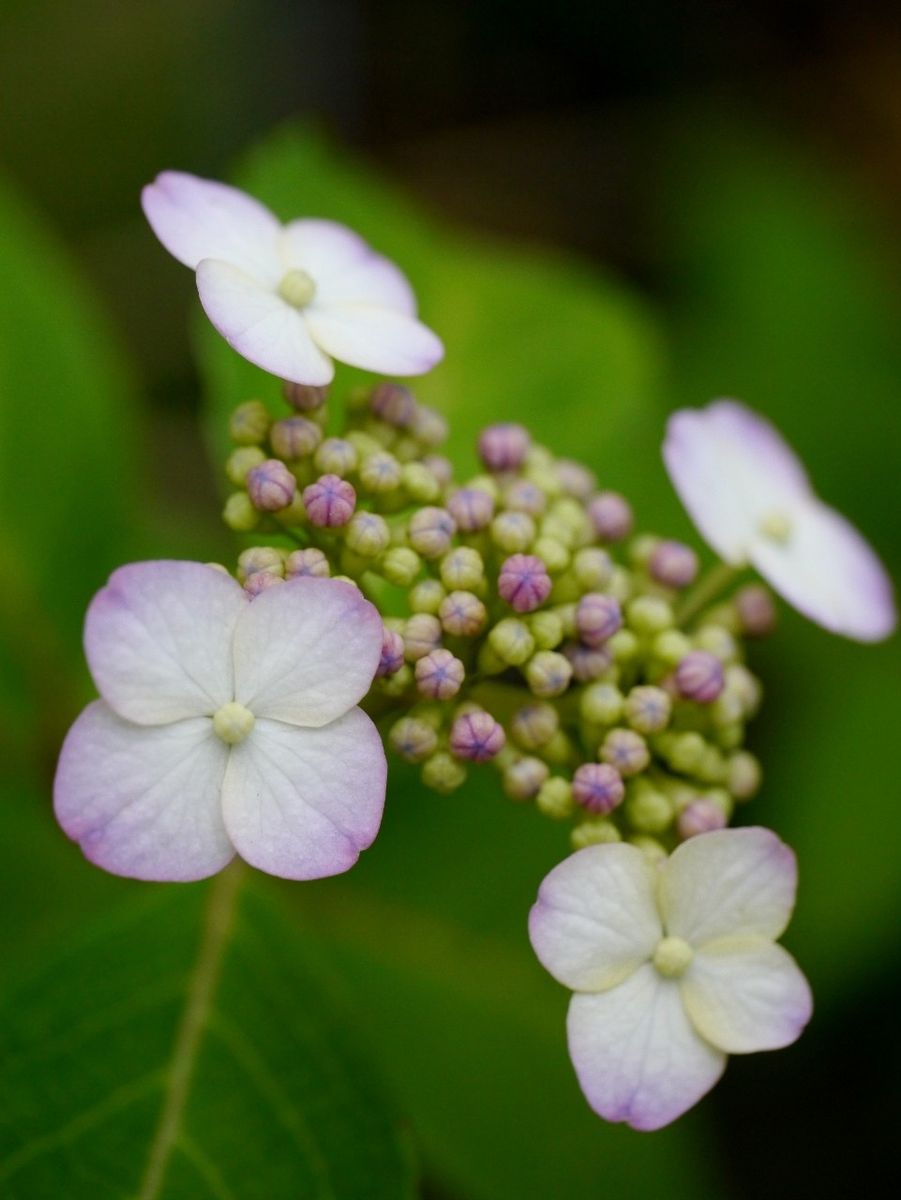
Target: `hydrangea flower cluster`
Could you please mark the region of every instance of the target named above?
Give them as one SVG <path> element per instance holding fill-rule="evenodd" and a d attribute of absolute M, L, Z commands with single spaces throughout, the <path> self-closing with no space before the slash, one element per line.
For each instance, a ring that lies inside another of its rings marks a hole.
<path fill-rule="evenodd" d="M 201 301 L 214 324 L 237 351 L 283 380 L 281 411 L 249 398 L 231 414 L 225 522 L 248 540 L 234 570 L 196 563 L 142 563 L 119 569 L 90 606 L 84 642 L 100 697 L 76 720 L 63 748 L 54 787 L 57 818 L 90 860 L 113 872 L 154 880 L 192 880 L 219 871 L 235 855 L 272 874 L 306 880 L 347 870 L 377 835 L 387 782 L 382 739 L 437 793 L 454 793 L 481 766 L 496 770 L 506 796 L 568 826 L 572 853 L 542 883 L 528 926 L 538 959 L 573 995 L 568 1022 L 569 1048 L 583 1092 L 599 1115 L 649 1131 L 676 1119 L 718 1080 L 728 1055 L 788 1045 L 811 1016 L 810 990 L 791 956 L 775 944 L 792 914 L 796 882 L 795 856 L 767 829 L 725 827 L 761 784 L 761 765 L 743 744 L 763 691 L 747 662 L 749 643 L 772 632 L 777 614 L 770 590 L 740 575 L 753 565 L 784 598 L 826 628 L 864 642 L 886 637 L 897 622 L 891 585 L 876 556 L 857 531 L 815 496 L 799 460 L 769 423 L 731 400 L 671 417 L 663 454 L 676 489 L 703 535 L 724 561 L 704 575 L 692 546 L 634 528 L 632 507 L 584 465 L 555 455 L 518 423 L 489 424 L 478 438 L 481 473 L 461 480 L 443 451 L 447 421 L 396 380 L 382 379 L 329 403 L 334 358 L 396 377 L 425 371 L 441 357 L 441 343 L 416 317 L 412 291 L 402 274 L 349 230 L 324 220 L 281 222 L 257 201 L 227 186 L 169 171 L 144 190 L 144 212 L 167 249 L 196 272 Z"/>

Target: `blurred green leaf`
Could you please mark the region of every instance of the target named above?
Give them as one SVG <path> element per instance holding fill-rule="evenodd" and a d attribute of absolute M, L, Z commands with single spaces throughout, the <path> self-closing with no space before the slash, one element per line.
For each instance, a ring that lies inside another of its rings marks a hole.
<path fill-rule="evenodd" d="M 161 1198 L 210 1196 L 294 1200 L 299 1196 L 396 1199 L 415 1194 L 410 1147 L 348 1032 L 349 1018 L 334 1007 L 292 926 L 241 882 L 246 871 L 232 868 L 211 884 L 140 890 L 116 915 L 86 932 L 11 997 L 0 1013 L 0 1055 L 5 1066 L 0 1108 L 0 1191 L 11 1200 L 35 1200 L 39 1196 Z"/>

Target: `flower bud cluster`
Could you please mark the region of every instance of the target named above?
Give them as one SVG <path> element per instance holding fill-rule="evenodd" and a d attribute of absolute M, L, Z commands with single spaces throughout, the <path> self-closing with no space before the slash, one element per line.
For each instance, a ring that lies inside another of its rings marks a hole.
<path fill-rule="evenodd" d="M 385 728 L 389 748 L 420 769 L 425 786 L 446 794 L 462 786 L 471 767 L 490 762 L 500 774 L 503 793 L 557 821 L 570 821 L 574 846 L 630 839 L 653 857 L 669 850 L 678 841 L 727 824 L 735 803 L 749 799 L 760 785 L 760 765 L 744 747 L 745 727 L 760 703 L 760 685 L 745 665 L 744 641 L 770 631 L 775 616 L 770 595 L 757 584 L 700 611 L 690 597 L 700 569 L 695 551 L 679 542 L 635 533 L 632 509 L 623 495 L 600 488 L 592 472 L 533 443 L 527 429 L 512 423 L 489 426 L 477 440 L 484 473 L 460 481 L 439 449 L 448 432 L 442 416 L 418 402 L 406 387 L 387 381 L 349 396 L 341 428 L 332 429 L 325 389 L 288 387 L 289 414 L 274 418 L 258 400 L 236 408 L 229 427 L 235 447 L 225 471 L 236 490 L 226 502 L 225 521 L 235 529 L 267 538 L 240 554 L 237 576 L 251 595 L 299 575 L 337 576 L 354 582 L 384 615 L 382 656 L 365 707 Z"/>

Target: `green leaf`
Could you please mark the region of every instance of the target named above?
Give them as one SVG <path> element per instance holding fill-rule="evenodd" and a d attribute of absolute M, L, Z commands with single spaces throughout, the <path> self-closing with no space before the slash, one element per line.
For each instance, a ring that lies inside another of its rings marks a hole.
<path fill-rule="evenodd" d="M 0 1053 L 5 1069 L 0 1104 L 0 1192 L 12 1200 L 61 1195 L 99 1200 L 196 1200 L 201 1197 L 271 1200 L 310 1198 L 412 1197 L 415 1193 L 410 1149 L 348 1031 L 351 1022 L 323 986 L 293 928 L 241 883 L 245 870 L 231 868 L 210 885 L 140 888 L 115 917 L 93 927 L 13 995 L 0 1012 Z"/>

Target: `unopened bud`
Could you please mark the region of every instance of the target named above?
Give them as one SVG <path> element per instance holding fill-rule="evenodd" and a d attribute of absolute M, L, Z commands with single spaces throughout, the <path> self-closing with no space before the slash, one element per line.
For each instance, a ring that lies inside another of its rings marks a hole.
<path fill-rule="evenodd" d="M 248 494 L 244 491 L 234 493 L 228 497 L 223 510 L 223 520 L 228 527 L 237 532 L 248 532 L 253 530 L 259 522 L 259 512 L 253 505 Z"/>
<path fill-rule="evenodd" d="M 576 608 L 575 623 L 578 637 L 586 646 L 597 647 L 606 642 L 618 631 L 622 624 L 622 615 L 618 601 L 602 593 L 588 593 L 582 597 Z"/>
<path fill-rule="evenodd" d="M 662 666 L 670 668 L 674 667 L 693 649 L 690 639 L 680 631 L 675 629 L 669 629 L 657 635 L 651 646 L 651 652 L 653 656 Z"/>
<path fill-rule="evenodd" d="M 600 749 L 600 758 L 615 768 L 623 777 L 630 777 L 639 774 L 649 765 L 650 755 L 645 739 L 631 729 L 618 728 L 610 731 L 605 737 Z"/>
<path fill-rule="evenodd" d="M 491 522 L 494 512 L 494 499 L 485 490 L 469 487 L 463 487 L 456 490 L 447 501 L 447 507 L 455 521 L 458 529 L 464 532 L 474 532 L 486 528 Z"/>
<path fill-rule="evenodd" d="M 526 623 L 515 618 L 508 618 L 500 621 L 489 633 L 488 640 L 490 647 L 504 663 L 510 666 L 519 666 L 526 662 L 534 652 L 534 640 Z"/>
<path fill-rule="evenodd" d="M 441 624 L 436 616 L 425 613 L 415 613 L 405 623 L 403 633 L 406 657 L 409 661 L 414 662 L 421 658 L 439 646 L 441 639 Z"/>
<path fill-rule="evenodd" d="M 742 634 L 749 637 L 762 637 L 771 633 L 776 626 L 777 614 L 773 599 L 769 591 L 764 586 L 752 584 L 740 589 L 733 598 Z"/>
<path fill-rule="evenodd" d="M 758 790 L 761 782 L 762 774 L 760 764 L 754 755 L 746 751 L 739 751 L 728 758 L 726 785 L 730 793 L 738 800 L 746 800 L 752 797 Z"/>
<path fill-rule="evenodd" d="M 503 502 L 505 509 L 523 513 L 532 517 L 537 517 L 542 515 L 546 509 L 547 497 L 540 487 L 532 481 L 524 479 L 515 479 L 506 488 L 503 493 Z"/>
<path fill-rule="evenodd" d="M 443 794 L 449 794 L 461 787 L 466 780 L 466 770 L 462 763 L 444 751 L 438 751 L 423 763 L 421 774 L 422 781 L 426 786 Z"/>
<path fill-rule="evenodd" d="M 582 822 L 573 829 L 570 836 L 573 849 L 578 850 L 589 846 L 618 843 L 622 840 L 622 836 L 615 824 L 606 818 L 600 817 L 595 817 Z"/>
<path fill-rule="evenodd" d="M 672 627 L 675 622 L 672 607 L 661 598 L 650 596 L 640 596 L 628 604 L 627 611 L 628 624 L 636 633 L 646 635 L 656 635 Z"/>
<path fill-rule="evenodd" d="M 551 590 L 551 581 L 542 560 L 534 555 L 515 554 L 505 560 L 502 565 L 498 579 L 498 591 L 502 599 L 519 613 L 531 612 L 540 607 L 547 599 Z"/>
<path fill-rule="evenodd" d="M 461 591 L 450 592 L 441 602 L 438 613 L 443 629 L 451 635 L 465 637 L 474 637 L 482 631 L 487 621 L 487 610 L 481 600 L 471 592 Z"/>
<path fill-rule="evenodd" d="M 411 500 L 419 504 L 432 504 L 441 496 L 442 484 L 433 471 L 420 462 L 407 462 L 401 469 L 401 485 Z"/>
<path fill-rule="evenodd" d="M 600 646 L 592 647 L 579 642 L 569 642 L 564 645 L 563 652 L 571 666 L 573 675 L 579 683 L 587 683 L 597 680 L 609 670 L 613 662 L 612 655 L 606 646 Z"/>
<path fill-rule="evenodd" d="M 491 523 L 491 538 L 495 545 L 504 553 L 511 554 L 527 550 L 535 540 L 536 528 L 533 519 L 524 512 L 506 511 L 499 514 Z"/>
<path fill-rule="evenodd" d="M 512 736 L 521 747 L 527 750 L 537 750 L 549 742 L 559 730 L 559 717 L 555 708 L 545 703 L 526 704 L 513 715 L 510 728 Z"/>
<path fill-rule="evenodd" d="M 739 649 L 736 640 L 729 631 L 720 625 L 712 624 L 705 624 L 698 629 L 693 638 L 695 648 L 712 653 L 724 663 L 735 663 L 738 657 Z"/>
<path fill-rule="evenodd" d="M 238 558 L 238 578 L 243 582 L 253 574 L 263 571 L 282 577 L 285 575 L 285 562 L 280 552 L 275 547 L 267 546 L 250 547 L 241 552 Z"/>
<path fill-rule="evenodd" d="M 439 569 L 441 580 L 448 591 L 458 590 L 471 591 L 479 587 L 484 579 L 484 567 L 481 555 L 472 547 L 456 547 L 442 558 Z"/>
<path fill-rule="evenodd" d="M 317 470 L 326 475 L 344 476 L 355 470 L 358 464 L 358 454 L 352 443 L 343 438 L 331 437 L 323 441 L 316 451 L 314 457 L 314 463 Z"/>
<path fill-rule="evenodd" d="M 697 576 L 699 565 L 697 556 L 693 549 L 682 543 L 671 540 L 662 540 L 656 544 L 648 561 L 648 569 L 652 578 L 665 586 L 680 589 L 691 585 Z"/>
<path fill-rule="evenodd" d="M 535 798 L 536 806 L 544 815 L 556 820 L 563 820 L 571 816 L 575 809 L 575 804 L 572 792 L 572 785 L 563 776 L 550 776 L 541 786 Z"/>
<path fill-rule="evenodd" d="M 724 686 L 724 677 L 723 666 L 717 657 L 707 651 L 697 650 L 688 654 L 679 664 L 675 673 L 675 682 L 679 692 L 684 698 L 703 704 L 709 704 L 719 696 Z"/>
<path fill-rule="evenodd" d="M 359 475 L 361 485 L 369 492 L 375 495 L 386 495 L 397 490 L 401 485 L 404 469 L 394 455 L 383 450 L 368 454 L 360 466 Z"/>
<path fill-rule="evenodd" d="M 313 454 L 322 442 L 322 431 L 316 423 L 304 417 L 291 417 L 274 423 L 270 431 L 270 443 L 274 452 L 282 459 L 296 462 Z"/>
<path fill-rule="evenodd" d="M 479 455 L 489 470 L 497 472 L 515 470 L 522 464 L 531 445 L 531 439 L 528 432 L 523 426 L 513 423 L 500 423 L 485 428 L 479 437 L 478 446 Z"/>
<path fill-rule="evenodd" d="M 283 391 L 286 402 L 297 411 L 305 412 L 319 409 L 325 404 L 328 394 L 328 387 L 305 385 L 286 381 Z"/>
<path fill-rule="evenodd" d="M 625 716 L 632 728 L 642 735 L 648 735 L 664 730 L 669 722 L 672 710 L 672 703 L 668 694 L 660 688 L 646 685 L 633 688 L 628 694 L 625 704 Z"/>
<path fill-rule="evenodd" d="M 624 708 L 624 698 L 622 692 L 614 684 L 597 682 L 592 684 L 583 691 L 580 701 L 580 711 L 583 718 L 593 724 L 608 725 L 615 724 L 622 716 Z"/>
<path fill-rule="evenodd" d="M 674 770 L 684 774 L 692 774 L 706 753 L 707 745 L 702 735 L 694 731 L 686 731 L 677 733 L 669 733 L 659 739 L 655 744 L 662 755 Z"/>
<path fill-rule="evenodd" d="M 404 697 L 413 684 L 413 669 L 405 662 L 398 670 L 381 678 L 380 684 L 383 694 L 391 698 Z"/>
<path fill-rule="evenodd" d="M 379 384 L 374 388 L 370 400 L 370 408 L 380 419 L 397 428 L 407 428 L 412 421 L 417 407 L 415 399 L 409 389 L 399 384 L 387 381 Z"/>
<path fill-rule="evenodd" d="M 572 564 L 573 573 L 581 590 L 595 592 L 605 587 L 612 577 L 613 569 L 613 564 L 608 553 L 604 550 L 596 547 L 584 547 L 575 554 Z"/>
<path fill-rule="evenodd" d="M 386 626 L 383 630 L 382 646 L 379 663 L 376 672 L 376 677 L 383 677 L 395 674 L 404 665 L 405 653 L 405 644 L 402 636 L 397 631 L 390 629 Z"/>
<path fill-rule="evenodd" d="M 506 739 L 503 727 L 487 712 L 478 710 L 457 716 L 451 729 L 449 741 L 451 752 L 457 757 L 480 763 L 489 761 L 503 748 Z"/>
<path fill-rule="evenodd" d="M 326 556 L 319 548 L 312 547 L 292 551 L 285 560 L 285 573 L 287 578 L 310 576 L 324 578 L 330 576 L 330 566 Z"/>
<path fill-rule="evenodd" d="M 674 813 L 672 802 L 665 793 L 644 780 L 637 780 L 630 788 L 624 811 L 630 824 L 638 831 L 651 834 L 664 832 L 672 824 Z"/>
<path fill-rule="evenodd" d="M 647 862 L 652 866 L 656 866 L 664 861 L 668 856 L 665 847 L 655 838 L 643 834 L 639 834 L 629 838 L 629 844 L 633 845 L 642 852 Z"/>
<path fill-rule="evenodd" d="M 346 525 L 353 515 L 356 503 L 356 494 L 352 485 L 335 474 L 325 474 L 303 490 L 303 499 L 310 522 L 317 527 L 326 528 L 340 527 Z"/>
<path fill-rule="evenodd" d="M 683 840 L 705 833 L 721 829 L 726 826 L 727 820 L 723 812 L 717 806 L 706 799 L 699 799 L 687 806 L 680 814 L 677 819 L 677 830 L 679 837 Z"/>
<path fill-rule="evenodd" d="M 241 446 L 234 450 L 227 460 L 225 467 L 227 478 L 237 487 L 245 487 L 247 474 L 250 470 L 265 461 L 265 453 L 257 446 Z"/>
<path fill-rule="evenodd" d="M 573 780 L 572 789 L 574 798 L 579 805 L 588 811 L 597 814 L 607 814 L 620 805 L 625 795 L 625 787 L 622 777 L 613 767 L 606 763 L 585 763 L 576 770 Z"/>
<path fill-rule="evenodd" d="M 448 438 L 448 425 L 444 416 L 429 406 L 419 404 L 416 408 L 408 430 L 416 440 L 423 446 L 431 448 L 439 446 Z"/>
<path fill-rule="evenodd" d="M 561 542 L 552 537 L 540 536 L 535 540 L 532 550 L 544 563 L 549 574 L 558 575 L 567 569 L 570 563 L 570 552 Z"/>
<path fill-rule="evenodd" d="M 599 493 L 592 498 L 588 506 L 588 514 L 597 535 L 603 541 L 609 543 L 621 541 L 630 534 L 633 526 L 633 516 L 631 508 L 625 498 L 615 492 L 608 491 Z"/>
<path fill-rule="evenodd" d="M 390 530 L 384 518 L 377 514 L 366 511 L 356 511 L 347 527 L 345 538 L 345 543 L 352 552 L 364 558 L 375 558 L 386 549 L 390 541 Z"/>
<path fill-rule="evenodd" d="M 517 801 L 526 801 L 535 797 L 549 776 L 549 767 L 538 758 L 528 756 L 520 759 L 505 769 L 502 778 L 502 786 L 508 797 Z"/>
<path fill-rule="evenodd" d="M 418 659 L 415 666 L 415 676 L 417 688 L 422 695 L 432 699 L 448 700 L 458 693 L 465 677 L 465 669 L 462 662 L 446 649 L 438 648 Z"/>
<path fill-rule="evenodd" d="M 245 591 L 249 596 L 254 597 L 270 587 L 283 584 L 285 581 L 283 577 L 264 571 L 259 571 L 247 577 L 244 586 Z"/>
<path fill-rule="evenodd" d="M 563 624 L 558 614 L 551 611 L 545 610 L 532 614 L 527 620 L 538 650 L 551 650 L 556 648 L 564 638 Z"/>
<path fill-rule="evenodd" d="M 428 506 L 419 510 L 410 518 L 408 540 L 415 551 L 429 559 L 439 558 L 447 552 L 456 529 L 456 525 L 450 513 L 444 508 Z"/>
<path fill-rule="evenodd" d="M 233 410 L 229 422 L 229 435 L 232 441 L 242 446 L 259 445 L 264 441 L 269 430 L 271 419 L 266 407 L 261 401 L 253 400 L 243 403 Z"/>
<path fill-rule="evenodd" d="M 453 466 L 448 458 L 442 455 L 434 454 L 423 456 L 422 463 L 437 480 L 442 487 L 448 486 L 453 478 Z"/>
<path fill-rule="evenodd" d="M 262 511 L 275 512 L 285 508 L 293 501 L 296 490 L 296 481 L 284 463 L 277 459 L 268 459 L 249 471 L 246 479 L 248 494 L 255 508 Z"/>
<path fill-rule="evenodd" d="M 583 465 L 573 460 L 565 459 L 558 459 L 555 466 L 556 472 L 562 486 L 567 494 L 585 502 L 595 492 L 597 485 L 597 480 L 593 472 Z"/>
<path fill-rule="evenodd" d="M 630 664 L 636 660 L 640 652 L 641 646 L 635 633 L 628 629 L 622 629 L 612 636 L 606 646 L 612 656 L 615 663 L 620 664 Z"/>
<path fill-rule="evenodd" d="M 389 734 L 389 743 L 394 752 L 410 762 L 422 762 L 434 752 L 437 746 L 437 734 L 433 727 L 427 722 L 417 718 L 408 716 L 396 721 Z"/>
<path fill-rule="evenodd" d="M 395 546 L 386 551 L 381 561 L 380 571 L 386 580 L 400 587 L 409 587 L 419 574 L 422 567 L 422 561 L 418 554 L 409 547 L 401 546 Z"/>
<path fill-rule="evenodd" d="M 555 651 L 540 651 L 531 658 L 525 669 L 525 677 L 531 691 L 537 696 L 548 699 L 561 695 L 567 690 L 573 676 L 573 667 L 565 656 Z"/>
<path fill-rule="evenodd" d="M 442 602 L 445 598 L 446 592 L 442 584 L 436 580 L 430 578 L 419 581 L 409 592 L 409 603 L 411 611 L 415 613 L 428 613 L 434 615 L 438 615 Z"/>

